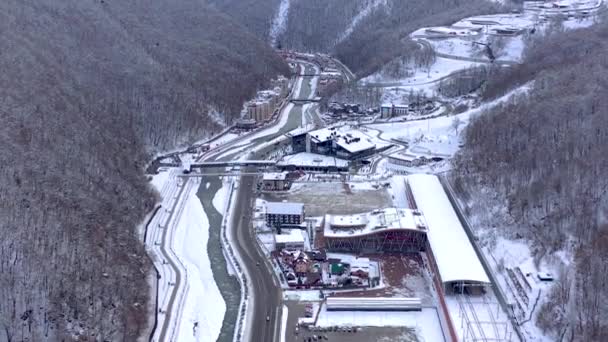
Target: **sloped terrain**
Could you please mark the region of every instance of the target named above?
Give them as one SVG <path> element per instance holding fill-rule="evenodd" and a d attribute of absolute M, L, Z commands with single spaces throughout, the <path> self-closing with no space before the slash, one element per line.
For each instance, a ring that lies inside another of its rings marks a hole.
<path fill-rule="evenodd" d="M 286 66 L 268 47 L 226 16 L 195 0 L 161 1 L 97 1 L 8 0 L 0 2 L 0 124 L 0 199 L 0 225 L 3 236 L 0 245 L 0 341 L 56 341 L 67 340 L 134 341 L 141 334 L 148 320 L 150 300 L 146 278 L 150 272 L 150 263 L 134 230 L 155 203 L 155 197 L 143 175 L 143 166 L 154 152 L 165 150 L 212 133 L 220 128 L 206 117 L 211 107 L 226 113 L 227 121 L 255 91 L 278 73 L 287 73 Z"/>
<path fill-rule="evenodd" d="M 455 180 L 459 188 L 468 189 L 470 199 L 486 203 L 506 203 L 507 209 L 503 216 L 497 216 L 492 224 L 500 229 L 502 235 L 529 243 L 537 261 L 563 251 L 573 255 L 573 267 L 563 269 L 546 302 L 542 303 L 536 319 L 538 326 L 554 340 L 601 341 L 608 339 L 608 322 L 602 304 L 608 300 L 608 279 L 605 271 L 608 254 L 608 226 L 605 220 L 608 208 L 606 171 L 608 167 L 605 143 L 608 139 L 608 86 L 606 79 L 608 68 L 605 52 L 608 48 L 608 26 L 605 21 L 591 28 L 567 32 L 560 31 L 533 44 L 527 54 L 524 64 L 493 76 L 486 87 L 485 96 L 491 97 L 523 84 L 533 81 L 533 88 L 527 95 L 518 97 L 506 104 L 480 116 L 467 127 L 466 144 L 456 163 Z"/>
<path fill-rule="evenodd" d="M 271 23 L 278 10 L 281 0 L 208 0 L 209 3 L 219 10 L 235 18 L 235 21 L 243 26 L 250 32 L 256 35 L 263 40 L 267 41 L 270 30 Z"/>
<path fill-rule="evenodd" d="M 331 53 L 346 64 L 360 77 L 367 76 L 395 58 L 405 54 L 416 47 L 407 37 L 409 33 L 421 27 L 450 24 L 466 16 L 497 12 L 501 5 L 487 0 L 442 0 L 420 1 L 380 0 L 291 0 L 284 33 L 278 36 L 277 42 L 281 47 L 303 51 Z M 228 1 L 212 0 L 223 11 L 268 41 L 269 26 L 278 9 L 279 0 L 232 0 Z"/>

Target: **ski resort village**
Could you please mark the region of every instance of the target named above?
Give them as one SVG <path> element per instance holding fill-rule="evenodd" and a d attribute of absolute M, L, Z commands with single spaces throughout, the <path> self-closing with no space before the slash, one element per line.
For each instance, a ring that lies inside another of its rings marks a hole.
<path fill-rule="evenodd" d="M 244 105 L 239 120 L 220 133 L 184 149 L 160 156 L 151 167 L 151 180 L 163 199 L 141 233 L 158 275 L 151 281 L 156 299 L 154 341 L 429 341 L 552 341 L 536 324 L 536 314 L 560 278 L 560 269 L 573 261 L 567 249 L 536 262 L 531 247 L 525 240 L 488 232 L 483 220 L 468 211 L 468 199 L 450 175 L 454 157 L 464 145 L 463 132 L 473 119 L 530 89 L 529 82 L 492 101 L 482 101 L 476 91 L 481 85 L 474 76 L 479 67 L 509 68 L 521 63 L 526 43 L 551 25 L 558 15 L 565 30 L 592 25 L 602 1 L 576 1 L 526 2 L 520 11 L 462 18 L 451 25 L 421 28 L 409 34 L 419 49 L 418 61 L 399 61 L 397 74 L 384 69 L 360 79 L 334 56 L 283 49 L 278 52 L 291 68 L 291 77 L 279 77 Z"/>

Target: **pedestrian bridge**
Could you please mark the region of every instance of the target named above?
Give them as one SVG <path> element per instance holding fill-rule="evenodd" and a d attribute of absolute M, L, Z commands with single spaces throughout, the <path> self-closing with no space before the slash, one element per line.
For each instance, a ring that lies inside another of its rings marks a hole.
<path fill-rule="evenodd" d="M 304 103 L 316 102 L 320 102 L 321 101 L 321 97 L 317 97 L 313 98 L 293 98 L 289 100 L 295 104 Z"/>
<path fill-rule="evenodd" d="M 204 162 L 200 162 L 191 164 L 191 169 L 198 168 L 232 167 L 239 166 L 245 167 L 250 166 L 267 167 L 276 165 L 276 161 L 266 160 L 246 160 L 240 161 L 222 161 Z"/>

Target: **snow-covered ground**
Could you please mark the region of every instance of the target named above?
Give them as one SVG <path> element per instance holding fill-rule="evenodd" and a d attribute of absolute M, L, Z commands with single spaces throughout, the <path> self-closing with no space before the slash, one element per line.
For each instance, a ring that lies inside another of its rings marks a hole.
<path fill-rule="evenodd" d="M 210 107 L 208 109 L 208 115 L 211 120 L 221 127 L 225 127 L 226 125 L 226 114 L 224 113 L 220 113 L 217 109 Z"/>
<path fill-rule="evenodd" d="M 402 141 L 409 141 L 412 149 L 439 154 L 452 155 L 458 150 L 461 128 L 469 122 L 470 114 L 468 115 L 460 115 L 452 117 L 442 117 L 421 121 L 400 122 L 394 123 L 367 125 L 368 128 L 381 131 L 380 138 L 387 140 L 396 139 Z M 459 126 L 457 130 L 455 126 Z"/>
<path fill-rule="evenodd" d="M 575 29 L 584 28 L 588 27 L 592 25 L 597 22 L 596 18 L 595 18 L 591 16 L 588 17 L 575 19 L 567 20 L 562 23 L 564 28 L 567 29 Z"/>
<path fill-rule="evenodd" d="M 522 332 L 528 337 L 536 341 L 548 342 L 553 339 L 547 336 L 536 326 L 535 319 L 539 308 L 546 299 L 554 282 L 541 282 L 537 276 L 539 272 L 549 273 L 558 278 L 561 274 L 559 269 L 568 267 L 571 263 L 572 257 L 569 253 L 562 251 L 544 258 L 537 264 L 534 259 L 529 245 L 524 241 L 507 239 L 501 236 L 492 235 L 487 229 L 486 234 L 479 237 L 483 245 L 483 250 L 497 277 L 504 294 L 509 301 L 514 304 L 516 316 L 520 322 L 524 322 L 521 326 Z"/>
<path fill-rule="evenodd" d="M 308 301 L 312 302 L 316 302 L 321 301 L 321 290 L 288 290 L 283 292 L 283 296 L 285 300 Z"/>
<path fill-rule="evenodd" d="M 162 206 L 150 223 L 146 243 L 146 248 L 159 272 L 160 278 L 158 282 L 158 328 L 155 332 L 156 339 L 165 326 L 167 335 L 171 339 L 182 341 L 202 341 L 215 340 L 219 335 L 225 311 L 225 303 L 214 280 L 207 251 L 209 224 L 201 203 L 196 194 L 199 184 L 196 180 L 179 177 L 180 171 L 177 167 L 161 172 L 153 177 L 152 184 L 160 193 Z M 181 282 L 176 289 L 176 275 L 170 264 L 171 260 L 176 266 L 181 276 Z M 172 291 L 176 291 L 171 314 L 166 315 Z M 171 321 L 164 322 L 167 317 L 171 317 Z M 170 259 L 166 260 L 164 249 Z"/>
<path fill-rule="evenodd" d="M 288 307 L 285 305 L 282 306 L 281 323 L 281 332 L 280 334 L 281 342 L 285 342 L 286 333 L 287 329 L 288 311 Z"/>
<path fill-rule="evenodd" d="M 464 128 L 469 122 L 471 118 L 494 106 L 528 90 L 529 85 L 525 85 L 494 101 L 484 104 L 478 108 L 472 109 L 460 114 L 449 116 L 443 116 L 426 120 L 375 124 L 366 125 L 365 127 L 371 130 L 377 130 L 381 132 L 379 137 L 385 140 L 396 139 L 402 141 L 408 141 L 410 145 L 410 149 L 424 153 L 430 153 L 448 155 L 452 155 L 458 150 L 460 142 L 460 136 Z"/>
<path fill-rule="evenodd" d="M 238 134 L 232 133 L 231 132 L 225 134 L 218 138 L 212 141 L 209 145 L 210 148 L 216 148 L 238 138 L 239 136 Z M 197 142 L 199 143 L 203 143 L 207 140 L 202 140 L 204 141 Z"/>
<path fill-rule="evenodd" d="M 522 60 L 525 47 L 524 36 L 518 36 L 516 37 L 510 37 L 503 48 L 496 52 L 496 58 L 500 60 L 505 60 L 521 62 Z"/>
<path fill-rule="evenodd" d="M 290 5 L 290 0 L 281 0 L 278 10 L 272 22 L 271 26 L 270 35 L 270 39 L 272 46 L 276 46 L 278 36 L 284 32 L 286 28 L 287 24 L 288 16 Z"/>
<path fill-rule="evenodd" d="M 387 5 L 387 0 L 368 0 L 364 5 L 364 6 L 352 20 L 348 26 L 345 30 L 340 36 L 337 41 L 338 44 L 350 36 L 358 24 L 375 10 L 381 7 Z"/>
<path fill-rule="evenodd" d="M 435 308 L 424 308 L 419 312 L 380 312 L 358 311 L 327 311 L 326 306 L 323 304 L 317 322 L 317 326 L 326 327 L 336 326 L 383 327 L 405 327 L 414 328 L 418 336 L 422 341 L 429 342 L 436 342 L 445 341 L 442 331 L 441 324 L 439 319 L 438 312 Z"/>
<path fill-rule="evenodd" d="M 508 341 L 513 337 L 513 332 L 505 312 L 493 297 L 487 294 L 483 296 L 455 295 L 444 296 L 452 322 L 460 339 L 464 341 L 491 340 Z"/>
<path fill-rule="evenodd" d="M 221 329 L 226 307 L 218 287 L 214 280 L 207 251 L 207 244 L 209 236 L 209 224 L 202 205 L 196 194 L 197 187 L 185 197 L 186 203 L 175 232 L 172 248 L 186 269 L 186 275 L 183 279 L 187 282 L 185 297 L 178 329 L 177 341 L 209 341 L 216 340 L 219 335 Z"/>
<path fill-rule="evenodd" d="M 381 72 L 377 72 L 361 80 L 362 83 L 380 83 L 387 82 L 391 84 L 391 86 L 409 86 L 426 85 L 434 83 L 443 78 L 456 71 L 466 69 L 480 64 L 478 63 L 444 58 L 438 57 L 433 65 L 428 68 L 415 68 L 411 70 L 415 73 L 410 77 L 399 79 L 394 79 L 388 78 L 382 75 Z"/>

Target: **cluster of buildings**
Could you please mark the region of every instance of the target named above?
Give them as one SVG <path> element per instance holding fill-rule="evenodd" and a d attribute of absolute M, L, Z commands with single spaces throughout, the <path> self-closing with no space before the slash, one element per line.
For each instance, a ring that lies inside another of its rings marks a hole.
<path fill-rule="evenodd" d="M 386 103 L 381 105 L 379 109 L 380 115 L 382 119 L 386 119 L 399 116 L 412 115 L 426 115 L 433 112 L 438 108 L 437 104 L 433 101 L 429 100 L 418 102 L 412 102 L 408 104 L 402 104 Z"/>
<path fill-rule="evenodd" d="M 253 128 L 258 124 L 268 120 L 272 117 L 280 102 L 287 94 L 289 86 L 289 80 L 280 74 L 278 78 L 271 81 L 271 88 L 267 90 L 258 91 L 255 98 L 245 103 L 241 114 L 241 118 L 237 123 L 237 127 L 245 129 Z"/>
<path fill-rule="evenodd" d="M 345 103 L 341 103 L 333 102 L 328 105 L 328 110 L 323 114 L 327 122 L 348 121 L 357 121 L 357 122 L 373 119 L 374 114 L 379 113 L 377 108 L 364 109 L 360 104 Z"/>
<path fill-rule="evenodd" d="M 390 253 L 414 253 L 425 252 L 429 259 L 431 269 L 446 292 L 473 292 L 491 283 L 454 209 L 437 176 L 424 174 L 418 174 L 401 178 L 404 183 L 404 189 L 409 208 L 397 208 L 391 207 L 353 215 L 325 215 L 321 221 L 306 220 L 304 205 L 300 203 L 267 203 L 265 217 L 267 226 L 276 228 L 274 253 L 288 282 L 294 286 L 312 287 L 317 286 L 343 286 L 347 284 L 362 284 L 366 286 L 372 284 L 363 280 L 374 278 L 369 261 L 358 257 L 362 263 L 343 261 L 344 254 L 339 254 L 342 260 L 334 260 L 331 253 L 365 254 Z"/>
<path fill-rule="evenodd" d="M 306 251 L 295 249 L 283 249 L 275 251 L 275 257 L 287 284 L 291 287 L 298 289 L 332 289 L 366 287 L 377 285 L 380 277 L 378 263 L 366 258 L 332 256 L 327 254 L 323 250 Z"/>
<path fill-rule="evenodd" d="M 379 265 L 368 258 L 362 258 L 340 255 L 328 255 L 325 248 L 316 248 L 311 242 L 314 238 L 314 223 L 305 221 L 305 211 L 303 203 L 273 202 L 267 202 L 265 206 L 265 222 L 268 227 L 274 228 L 274 251 L 272 255 L 276 260 L 287 283 L 290 287 L 303 288 L 331 288 L 354 287 L 366 287 L 375 285 L 379 283 Z"/>
<path fill-rule="evenodd" d="M 434 162 L 439 162 L 445 159 L 449 158 L 449 155 L 436 153 L 430 153 L 426 154 L 418 153 L 408 149 L 409 150 L 401 150 L 393 153 L 387 156 L 388 163 L 390 168 L 396 171 L 400 171 L 400 168 L 405 167 L 415 167 L 425 165 Z"/>

